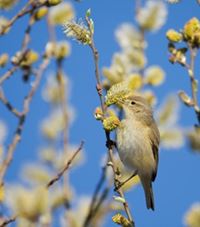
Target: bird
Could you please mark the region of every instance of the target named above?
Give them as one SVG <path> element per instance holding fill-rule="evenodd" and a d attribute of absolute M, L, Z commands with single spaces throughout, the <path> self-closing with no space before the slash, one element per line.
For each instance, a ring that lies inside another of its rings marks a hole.
<path fill-rule="evenodd" d="M 116 143 L 120 159 L 128 171 L 132 172 L 134 175 L 138 175 L 144 190 L 146 201 L 146 205 L 148 209 L 155 210 L 154 202 L 154 198 L 152 186 L 152 182 L 156 179 L 159 157 L 159 153 L 160 134 L 158 128 L 154 119 L 152 109 L 148 103 L 145 98 L 140 95 L 134 95 L 132 94 L 123 99 L 119 99 L 116 104 L 118 104 L 122 109 L 124 113 L 124 116 L 116 132 Z"/>

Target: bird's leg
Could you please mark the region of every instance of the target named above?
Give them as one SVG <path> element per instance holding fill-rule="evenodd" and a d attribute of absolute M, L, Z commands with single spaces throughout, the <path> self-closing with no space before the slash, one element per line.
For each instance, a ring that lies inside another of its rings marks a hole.
<path fill-rule="evenodd" d="M 123 182 L 120 183 L 115 187 L 114 191 L 120 190 L 118 189 L 120 188 L 130 180 L 135 176 L 137 175 L 137 174 L 136 170 L 134 173 Z"/>

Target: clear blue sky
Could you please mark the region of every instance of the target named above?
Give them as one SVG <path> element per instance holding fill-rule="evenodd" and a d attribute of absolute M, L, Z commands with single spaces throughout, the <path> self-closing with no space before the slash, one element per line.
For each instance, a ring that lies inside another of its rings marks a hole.
<path fill-rule="evenodd" d="M 160 155 L 160 162 L 157 179 L 154 185 L 154 189 L 156 208 L 155 212 L 148 211 L 145 206 L 143 191 L 140 186 L 126 194 L 132 211 L 134 215 L 137 227 L 179 227 L 183 226 L 183 215 L 193 202 L 198 201 L 200 197 L 200 185 L 199 181 L 200 163 L 200 156 L 192 153 L 191 153 L 186 143 L 184 147 L 179 150 L 161 150 Z M 71 81 L 71 88 L 70 101 L 76 111 L 76 118 L 71 128 L 70 135 L 70 142 L 78 144 L 81 140 L 85 141 L 85 150 L 87 159 L 85 165 L 73 172 L 73 183 L 79 195 L 92 193 L 101 172 L 100 164 L 100 160 L 105 151 L 105 140 L 103 131 L 100 124 L 93 117 L 94 108 L 100 104 L 95 89 L 94 68 L 93 61 L 90 49 L 86 46 L 82 46 L 72 41 L 72 54 L 65 64 L 65 69 Z M 147 53 L 149 64 L 157 64 L 162 66 L 166 73 L 166 80 L 165 84 L 155 90 L 159 97 L 158 103 L 161 103 L 164 98 L 169 92 L 174 93 L 181 89 L 190 90 L 187 76 L 183 68 L 177 65 L 172 65 L 168 62 L 167 41 L 165 37 L 165 33 L 167 29 L 172 28 L 178 29 L 183 27 L 184 23 L 194 16 L 199 17 L 199 7 L 195 0 L 182 0 L 180 4 L 173 5 L 169 5 L 168 10 L 169 10 L 167 22 L 163 28 L 156 33 L 149 33 L 147 37 L 149 44 Z M 100 67 L 110 66 L 112 54 L 119 49 L 119 46 L 115 40 L 114 31 L 121 23 L 126 22 L 134 23 L 133 19 L 134 9 L 134 0 L 103 0 L 99 1 L 95 0 L 91 1 L 84 0 L 80 3 L 73 1 L 77 17 L 84 17 L 86 10 L 91 7 L 92 12 L 92 16 L 95 23 L 95 40 L 100 56 Z M 42 144 L 42 140 L 39 130 L 39 124 L 48 112 L 47 104 L 45 104 L 41 98 L 41 89 L 35 97 L 31 106 L 31 110 L 26 122 L 22 141 L 16 151 L 15 156 L 6 178 L 10 182 L 18 179 L 21 166 L 27 161 L 31 161 L 37 158 L 37 148 Z M 11 32 L 5 37 L 0 37 L 0 52 L 6 51 L 12 54 L 21 47 L 19 41 L 23 35 L 24 24 L 25 20 L 23 19 L 16 23 L 16 24 Z M 20 75 L 15 75 L 15 80 L 11 80 L 6 84 L 5 89 L 9 90 L 8 97 L 19 106 L 21 105 L 23 96 L 27 90 L 21 82 Z M 33 30 L 33 38 L 30 44 L 36 49 L 41 50 L 48 37 L 48 35 L 43 22 Z M 12 135 L 17 121 L 6 111 L 4 106 L 0 103 L 0 118 L 5 120 L 9 128 L 9 133 L 8 142 Z M 192 126 L 196 120 L 193 112 L 182 105 L 180 117 L 180 124 L 184 126 Z M 57 29 L 59 39 L 66 39 L 60 27 Z M 14 10 L 6 15 L 11 15 L 16 9 L 16 12 L 26 1 L 22 0 Z M 115 226 L 108 218 L 105 226 Z M 44 79 L 42 85 L 40 88 L 44 85 Z M 200 72 L 197 72 L 198 77 Z"/>

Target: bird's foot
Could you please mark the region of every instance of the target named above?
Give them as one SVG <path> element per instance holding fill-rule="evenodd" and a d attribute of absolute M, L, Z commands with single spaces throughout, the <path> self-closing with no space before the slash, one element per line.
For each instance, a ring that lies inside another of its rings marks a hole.
<path fill-rule="evenodd" d="M 118 180 L 117 179 L 116 184 L 114 190 L 115 191 L 117 191 L 124 185 L 129 181 L 135 176 L 136 176 L 137 173 L 135 171 L 130 177 L 125 180 L 126 181 L 121 182 Z"/>
<path fill-rule="evenodd" d="M 116 142 L 110 139 L 106 141 L 106 147 L 109 149 L 113 147 L 113 145 L 116 149 L 117 147 L 117 146 Z"/>
<path fill-rule="evenodd" d="M 121 187 L 123 185 L 122 181 L 121 183 L 118 179 L 115 179 L 115 186 L 114 191 L 118 191 Z"/>

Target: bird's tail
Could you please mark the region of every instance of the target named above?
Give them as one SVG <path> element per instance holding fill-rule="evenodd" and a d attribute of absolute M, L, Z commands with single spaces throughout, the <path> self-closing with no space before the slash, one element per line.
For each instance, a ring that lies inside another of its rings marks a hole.
<path fill-rule="evenodd" d="M 145 178 L 141 178 L 141 181 L 144 189 L 146 201 L 146 205 L 148 209 L 150 209 L 154 210 L 154 198 L 152 184 L 151 179 L 150 179 L 146 177 Z"/>

